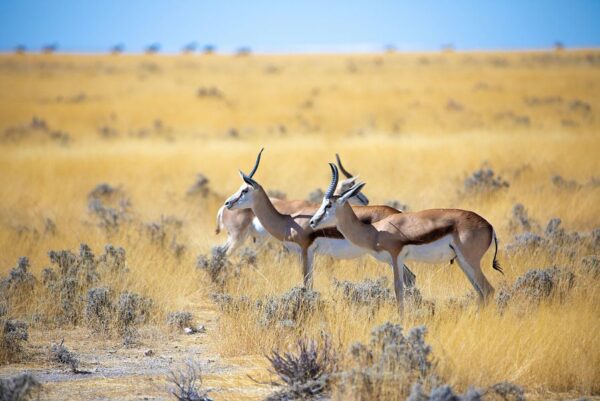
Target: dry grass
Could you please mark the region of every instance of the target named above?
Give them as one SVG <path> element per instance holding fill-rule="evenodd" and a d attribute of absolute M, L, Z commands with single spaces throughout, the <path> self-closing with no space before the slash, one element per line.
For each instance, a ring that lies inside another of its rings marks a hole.
<path fill-rule="evenodd" d="M 368 184 L 365 190 L 374 204 L 398 198 L 415 210 L 436 207 L 458 207 L 477 211 L 494 225 L 502 242 L 500 260 L 506 272 L 505 278 L 492 271 L 490 255 L 484 260 L 484 272 L 496 288 L 515 279 L 529 269 L 557 265 L 575 271 L 588 251 L 578 250 L 574 259 L 545 252 L 509 255 L 502 248 L 513 239 L 508 227 L 512 206 L 520 201 L 543 228 L 550 217 L 560 217 L 567 231 L 588 232 L 600 226 L 600 186 L 587 183 L 600 175 L 599 90 L 596 50 L 570 53 L 452 54 L 331 56 L 171 57 L 143 56 L 0 56 L 0 138 L 8 128 L 28 126 L 34 115 L 45 120 L 50 129 L 69 133 L 70 141 L 65 146 L 42 130 L 31 130 L 16 139 L 0 141 L 0 271 L 4 276 L 20 256 L 29 256 L 36 277 L 48 263 L 48 250 L 76 249 L 85 242 L 99 255 L 107 242 L 126 248 L 129 271 L 127 279 L 105 279 L 118 290 L 130 290 L 152 298 L 158 306 L 152 321 L 163 326 L 167 312 L 215 308 L 207 295 L 216 289 L 195 267 L 195 257 L 223 239 L 214 237 L 214 216 L 224 197 L 240 186 L 236 168 L 248 169 L 259 146 L 267 147 L 257 180 L 267 188 L 285 191 L 289 198 L 305 198 L 314 188 L 327 186 L 329 162 L 338 151 L 347 167 Z M 512 379 L 540 397 L 559 392 L 587 395 L 600 393 L 599 282 L 579 279 L 566 301 L 551 300 L 525 313 L 516 307 L 501 315 L 494 307 L 457 309 L 443 306 L 432 316 L 408 315 L 405 327 L 427 324 L 429 342 L 443 378 L 462 390 Z M 384 306 L 372 315 L 336 297 L 332 278 L 355 281 L 391 274 L 388 268 L 371 260 L 338 262 L 318 259 L 314 286 L 328 304 L 295 329 L 266 330 L 257 324 L 254 311 L 220 317 L 218 336 L 211 339 L 222 356 L 256 355 L 259 360 L 270 348 L 294 345 L 299 335 L 317 337 L 322 330 L 330 333 L 335 346 L 344 352 L 354 341 L 367 341 L 372 326 L 397 319 L 393 305 Z M 258 267 L 242 269 L 241 276 L 226 283 L 225 292 L 254 299 L 282 293 L 301 282 L 299 264 L 293 257 L 259 256 Z M 87 194 L 101 181 L 119 187 L 131 201 L 132 220 L 109 234 L 87 210 Z M 471 289 L 457 266 L 434 266 L 414 265 L 423 297 L 437 302 L 466 295 Z M 463 179 L 485 162 L 510 182 L 510 188 L 489 194 L 461 195 Z M 172 233 L 187 251 L 177 258 L 169 247 L 153 243 L 143 226 L 172 215 L 184 223 Z M 33 301 L 8 308 L 11 315 L 29 317 L 38 312 L 53 314 L 38 296 Z M 206 198 L 185 195 L 199 171 L 209 177 L 211 192 Z M 555 173 L 582 184 L 575 189 L 559 188 L 550 181 Z M 218 87 L 224 97 L 197 97 L 198 87 Z M 98 131 L 107 126 L 117 134 L 106 138 Z M 45 218 L 55 222 L 56 232 L 46 230 Z M 227 135 L 234 128 L 240 137 Z"/>

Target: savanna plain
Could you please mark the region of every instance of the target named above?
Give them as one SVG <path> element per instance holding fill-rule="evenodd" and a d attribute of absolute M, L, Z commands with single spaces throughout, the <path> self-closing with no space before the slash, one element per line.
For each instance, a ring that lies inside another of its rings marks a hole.
<path fill-rule="evenodd" d="M 464 400 L 519 400 L 600 399 L 600 51 L 592 50 L 530 52 L 327 55 L 118 55 L 4 54 L 0 56 L 0 374 L 4 388 L 20 378 L 42 400 L 167 400 L 183 393 L 176 387 L 196 372 L 202 379 L 194 383 L 213 400 L 299 399 L 368 400 L 457 400 L 449 392 Z M 364 190 L 372 204 L 387 204 L 408 211 L 436 208 L 459 208 L 475 211 L 493 224 L 499 239 L 499 259 L 505 275 L 492 270 L 492 249 L 486 254 L 481 268 L 497 292 L 487 304 L 479 305 L 469 282 L 457 264 L 434 265 L 407 263 L 417 276 L 416 288 L 408 293 L 402 321 L 394 304 L 391 268 L 370 258 L 341 261 L 316 257 L 314 291 L 302 290 L 300 261 L 274 241 L 258 245 L 250 239 L 233 255 L 224 255 L 214 247 L 226 242 L 227 232 L 215 233 L 217 209 L 242 184 L 237 169 L 250 170 L 261 147 L 266 148 L 255 178 L 272 196 L 320 201 L 319 194 L 329 183 L 329 166 L 338 152 L 346 168 L 367 184 Z M 300 354 L 316 366 L 307 377 L 286 381 L 279 375 L 286 351 L 292 360 Z"/>

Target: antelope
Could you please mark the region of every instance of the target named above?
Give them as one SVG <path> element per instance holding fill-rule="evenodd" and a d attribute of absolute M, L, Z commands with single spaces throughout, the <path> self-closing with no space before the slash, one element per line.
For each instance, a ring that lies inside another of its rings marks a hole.
<path fill-rule="evenodd" d="M 218 247 L 229 256 L 237 251 L 241 245 L 243 245 L 247 238 L 251 237 L 256 245 L 259 246 L 267 240 L 270 236 L 251 209 L 239 209 L 229 210 L 224 205 L 219 208 L 217 215 L 217 222 L 215 233 L 219 234 L 224 227 L 228 235 L 226 242 L 222 245 Z M 318 209 L 319 204 L 304 200 L 285 200 L 274 197 L 269 198 L 277 210 L 282 213 L 293 214 L 302 211 L 313 212 Z M 345 169 L 338 154 L 336 154 L 336 160 L 339 168 L 346 178 L 341 183 L 336 191 L 336 195 L 352 187 L 356 181 L 356 177 Z M 361 191 L 355 196 L 348 201 L 353 205 L 360 205 L 365 206 L 369 204 L 369 200 Z M 400 212 L 396 209 L 388 207 L 379 211 L 379 213 L 390 214 Z M 252 177 L 256 171 L 254 170 L 247 176 Z"/>
<path fill-rule="evenodd" d="M 403 269 L 398 268 L 407 260 L 411 260 L 430 263 L 441 263 L 457 259 L 459 265 L 478 294 L 480 301 L 485 301 L 493 295 L 494 289 L 483 274 L 480 264 L 484 255 L 494 242 L 495 248 L 492 267 L 502 273 L 497 257 L 498 244 L 495 232 L 491 224 L 474 212 L 456 209 L 434 209 L 394 214 L 372 223 L 362 222 L 353 209 L 348 203 L 348 199 L 364 187 L 365 183 L 358 183 L 337 197 L 330 192 L 325 194 L 321 206 L 311 219 L 309 225 L 315 230 L 333 223 L 347 240 L 366 251 L 377 259 L 388 263 L 392 266 L 394 277 L 394 288 L 400 314 L 403 315 Z M 331 163 L 332 177 L 330 187 L 334 187 L 338 180 L 337 167 Z"/>
<path fill-rule="evenodd" d="M 318 205 L 310 204 L 302 206 L 301 201 L 294 201 L 300 203 L 282 204 L 286 207 L 278 209 L 268 196 L 262 187 L 253 177 L 258 168 L 263 149 L 258 154 L 254 167 L 248 175 L 240 171 L 240 176 L 244 182 L 236 193 L 230 196 L 224 203 L 224 207 L 228 210 L 239 210 L 250 209 L 265 231 L 281 242 L 290 250 L 299 251 L 302 261 L 302 270 L 304 286 L 312 289 L 313 269 L 313 259 L 315 253 L 327 254 L 337 259 L 348 258 L 357 258 L 367 253 L 363 249 L 354 245 L 345 239 L 335 227 L 325 227 L 315 230 L 311 228 L 309 222 L 314 212 L 318 209 Z M 380 220 L 386 216 L 399 213 L 396 209 L 386 206 L 354 206 L 357 217 L 366 223 L 370 223 Z M 402 275 L 408 287 L 414 285 L 415 275 L 404 265 L 405 274 Z M 332 197 L 337 185 L 337 179 L 334 185 L 330 185 L 325 195 Z M 353 195 L 348 197 L 347 201 L 354 197 L 360 199 L 360 191 L 354 191 Z"/>

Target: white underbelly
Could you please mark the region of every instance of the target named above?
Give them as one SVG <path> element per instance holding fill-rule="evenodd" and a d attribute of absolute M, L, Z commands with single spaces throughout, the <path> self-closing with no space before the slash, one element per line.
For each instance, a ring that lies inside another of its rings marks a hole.
<path fill-rule="evenodd" d="M 271 236 L 268 232 L 260 222 L 258 218 L 254 217 L 252 220 L 252 227 L 255 235 L 258 236 L 262 237 Z"/>
<path fill-rule="evenodd" d="M 436 263 L 446 263 L 455 257 L 455 251 L 450 247 L 453 239 L 452 235 L 448 235 L 430 243 L 421 245 L 408 245 L 403 248 L 400 256 L 404 261 L 408 260 L 435 264 Z"/>
<path fill-rule="evenodd" d="M 327 255 L 337 259 L 354 259 L 363 256 L 366 252 L 361 248 L 344 239 L 336 239 L 319 237 L 313 242 L 312 248 L 314 252 L 323 255 Z"/>

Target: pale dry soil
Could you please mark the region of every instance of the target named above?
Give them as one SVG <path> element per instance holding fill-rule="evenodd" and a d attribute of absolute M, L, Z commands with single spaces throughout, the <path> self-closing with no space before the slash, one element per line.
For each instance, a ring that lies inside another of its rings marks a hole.
<path fill-rule="evenodd" d="M 30 330 L 30 337 L 27 346 L 27 356 L 23 362 L 0 366 L 0 377 L 6 377 L 25 372 L 31 372 L 43 385 L 39 400 L 50 401 L 83 400 L 97 401 L 120 400 L 144 400 L 155 401 L 176 399 L 169 393 L 172 386 L 167 379 L 170 372 L 184 368 L 184 363 L 189 360 L 195 361 L 202 371 L 203 387 L 210 390 L 209 396 L 215 400 L 260 400 L 270 393 L 270 386 L 258 384 L 252 378 L 262 378 L 266 372 L 263 358 L 251 357 L 222 358 L 211 344 L 211 337 L 218 337 L 216 312 L 208 309 L 194 311 L 197 321 L 206 326 L 206 332 L 189 335 L 175 330 L 171 332 L 152 327 L 141 329 L 139 342 L 131 347 L 124 347 L 120 338 L 108 338 L 92 334 L 88 329 L 79 328 L 70 330 Z M 51 359 L 50 347 L 52 343 L 58 343 L 63 339 L 66 347 L 77 356 L 80 362 L 80 370 L 90 373 L 73 373 L 68 366 L 62 365 Z M 152 355 L 145 355 L 151 349 Z"/>

